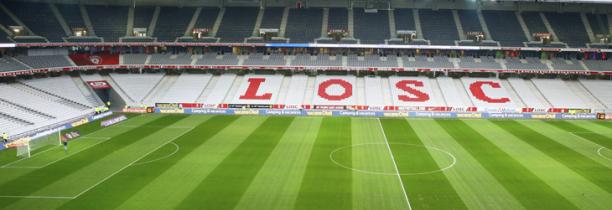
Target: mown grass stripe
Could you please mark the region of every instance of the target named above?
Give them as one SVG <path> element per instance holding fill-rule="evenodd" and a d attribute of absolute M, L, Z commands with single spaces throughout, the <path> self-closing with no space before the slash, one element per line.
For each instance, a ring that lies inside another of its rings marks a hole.
<path fill-rule="evenodd" d="M 151 180 L 146 186 L 135 193 L 127 200 L 120 205 L 117 209 L 174 209 L 198 186 L 197 183 L 201 183 L 222 161 L 265 121 L 266 117 L 252 116 L 241 116 L 225 127 L 219 132 L 207 140 L 177 162 L 169 169 L 161 174 L 157 174 L 155 179 Z M 218 116 L 231 118 L 234 116 Z"/>
<path fill-rule="evenodd" d="M 581 137 L 585 139 L 589 140 L 602 146 L 607 148 L 612 149 L 612 138 L 606 136 L 598 133 L 593 132 L 580 126 L 571 123 L 566 121 L 560 121 L 554 120 L 556 121 L 545 121 L 548 123 L 552 125 L 562 129 L 573 134 Z"/>
<path fill-rule="evenodd" d="M 461 120 L 436 120 L 441 127 L 469 152 L 474 157 L 516 198 L 524 206 L 529 209 L 548 209 L 552 208 L 559 209 L 576 209 L 576 207 L 525 167 L 512 157 L 503 151 Z"/>
<path fill-rule="evenodd" d="M 341 147 L 351 145 L 351 118 L 323 118 L 320 129 L 309 159 L 308 164 L 294 209 L 352 209 L 352 171 L 338 166 L 331 162 L 329 156 L 331 152 Z M 353 159 L 350 151 L 335 157 L 335 159 L 350 164 Z"/>
<path fill-rule="evenodd" d="M 416 173 L 435 170 L 440 168 L 437 164 L 428 150 L 424 148 L 423 144 L 413 129 L 405 119 L 381 119 L 381 122 L 397 164 L 400 173 Z M 430 173 L 432 174 L 414 175 L 405 175 L 401 177 L 403 182 L 412 206 L 415 209 L 466 209 L 466 206 L 448 181 L 443 173 Z"/>
<path fill-rule="evenodd" d="M 549 138 L 533 130 L 526 126 L 520 124 L 515 121 L 507 120 L 494 120 L 492 122 L 524 142 L 534 147 L 544 153 L 553 158 L 587 179 L 612 194 L 612 170 L 600 164 Z"/>
<path fill-rule="evenodd" d="M 235 209 L 292 209 L 295 203 L 311 152 L 321 124 L 321 118 L 296 118 L 286 132 L 279 143 L 263 166 L 242 197 Z"/>
<path fill-rule="evenodd" d="M 352 188 L 353 194 L 353 207 L 360 209 L 406 209 L 410 207 L 407 201 L 393 161 L 388 147 L 379 123 L 378 119 L 368 118 L 352 118 L 352 142 L 354 146 L 350 148 L 352 155 L 352 167 L 356 169 L 363 170 L 367 172 L 379 172 L 386 173 L 386 175 L 374 174 L 359 172 L 353 173 L 353 184 Z"/>
<path fill-rule="evenodd" d="M 80 197 L 65 204 L 59 209 L 115 209 L 158 176 L 170 168 L 177 162 L 187 155 L 199 145 L 204 143 L 211 137 L 238 118 L 238 117 L 215 116 L 210 119 L 198 117 L 194 129 L 173 141 L 181 148 L 180 152 L 163 159 L 143 165 L 138 165 L 130 167 L 92 190 L 84 194 Z M 154 157 L 160 156 L 162 152 L 166 151 L 163 147 L 142 159 L 145 161 Z M 98 203 L 94 206 L 91 206 L 92 203 Z"/>
<path fill-rule="evenodd" d="M 0 188 L 5 193 L 9 195 L 29 195 L 52 184 L 73 173 L 85 167 L 99 159 L 112 154 L 112 152 L 130 145 L 145 137 L 145 134 L 152 133 L 155 129 L 134 129 L 114 137 L 107 141 L 74 155 L 41 169 L 33 171 L 4 184 Z M 165 116 L 152 121 L 145 125 L 169 125 L 187 116 L 172 115 L 174 116 Z M 12 202 L 2 203 L 4 205 L 18 201 L 12 198 Z"/>
<path fill-rule="evenodd" d="M 294 118 L 292 117 L 277 117 L 273 118 L 269 118 L 259 127 L 237 148 L 218 165 L 196 188 L 178 207 L 178 209 L 200 209 L 204 208 L 217 209 L 232 209 L 238 202 L 241 197 L 272 151 L 274 149 Z"/>

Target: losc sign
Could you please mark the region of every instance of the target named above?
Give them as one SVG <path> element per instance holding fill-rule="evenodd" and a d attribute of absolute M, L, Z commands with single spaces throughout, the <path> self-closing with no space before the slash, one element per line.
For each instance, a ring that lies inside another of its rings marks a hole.
<path fill-rule="evenodd" d="M 107 89 L 111 88 L 107 81 L 101 80 L 103 81 L 87 81 L 88 85 L 94 89 Z"/>

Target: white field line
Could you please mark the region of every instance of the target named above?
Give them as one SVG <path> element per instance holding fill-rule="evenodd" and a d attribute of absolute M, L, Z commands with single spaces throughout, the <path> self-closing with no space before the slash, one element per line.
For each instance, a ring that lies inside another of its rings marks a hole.
<path fill-rule="evenodd" d="M 11 198 L 32 199 L 61 199 L 70 200 L 75 199 L 107 180 L 109 179 L 120 172 L 131 166 L 135 163 L 147 156 L 153 152 L 168 144 L 182 136 L 186 134 L 195 128 L 196 127 L 194 127 L 190 129 L 173 138 L 157 147 L 130 163 L 106 177 L 92 186 L 86 189 L 78 194 L 74 196 L 18 196 L 4 195 L 0 195 L 0 198 Z"/>
<path fill-rule="evenodd" d="M 408 196 L 408 195 L 404 186 L 404 184 L 401 178 L 401 176 L 397 165 L 393 154 L 389 144 L 381 122 L 379 118 L 378 117 L 377 121 L 384 138 L 385 142 L 386 145 L 389 152 L 390 157 L 393 163 L 395 169 L 397 173 L 398 180 L 399 180 L 402 191 L 403 191 L 404 197 L 407 203 L 408 207 L 409 210 L 413 210 L 412 209 Z"/>
<path fill-rule="evenodd" d="M 123 124 L 124 123 L 129 121 L 127 120 L 113 126 L 105 127 L 105 128 L 98 130 L 84 136 L 78 137 L 81 138 L 100 139 L 104 140 L 95 144 L 85 148 L 85 149 L 80 151 L 76 153 L 72 153 L 68 155 L 42 166 L 32 167 L 6 167 L 16 163 L 25 160 L 30 159 L 28 158 L 23 158 L 6 164 L 2 166 L 0 166 L 0 168 L 43 168 L 56 162 L 60 160 L 64 159 L 87 149 L 98 144 L 110 139 L 110 137 L 91 137 L 88 135 L 92 135 L 96 133 L 104 131 L 112 127 L 118 127 L 117 125 Z M 50 150 L 54 148 L 55 147 L 52 147 L 46 150 L 35 154 L 30 157 L 31 158 L 39 154 Z M 137 118 L 144 115 L 139 115 L 131 119 Z"/>
<path fill-rule="evenodd" d="M 170 143 L 188 133 L 192 131 L 195 127 L 193 127 L 178 135 L 164 143 L 148 152 L 143 155 L 120 169 L 101 180 L 92 186 L 86 189 L 80 193 L 74 196 L 73 198 L 77 198 L 83 194 L 94 188 L 122 171 L 131 166 L 135 163 L 139 161 L 155 151 Z"/>
<path fill-rule="evenodd" d="M 171 142 L 169 143 L 175 146 L 175 150 L 172 153 L 159 158 L 158 158 L 148 161 L 137 163 L 132 164 L 132 166 L 143 165 L 154 162 L 171 157 L 172 156 L 177 153 L 180 149 L 180 148 L 177 143 Z"/>
<path fill-rule="evenodd" d="M 605 150 L 610 150 L 610 149 L 603 147 L 602 147 L 597 150 L 597 154 L 601 157 L 607 160 L 612 161 L 612 159 L 607 157 L 606 156 L 602 154 L 602 150 L 607 149 Z"/>

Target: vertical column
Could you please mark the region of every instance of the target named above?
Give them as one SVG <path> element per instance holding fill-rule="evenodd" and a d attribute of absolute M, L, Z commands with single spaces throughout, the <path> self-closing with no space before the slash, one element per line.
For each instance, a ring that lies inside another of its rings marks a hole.
<path fill-rule="evenodd" d="M 157 6 L 154 11 L 153 16 L 151 20 L 150 24 L 147 31 L 148 35 L 148 36 L 153 37 L 157 22 L 160 12 L 161 8 L 158 6 Z"/>
<path fill-rule="evenodd" d="M 285 37 L 285 33 L 287 24 L 288 23 L 289 7 L 285 7 L 283 13 L 281 21 L 281 23 L 279 31 L 279 37 Z"/>
<path fill-rule="evenodd" d="M 261 26 L 261 23 L 263 19 L 263 17 L 265 13 L 265 8 L 261 7 L 260 8 L 260 9 L 256 18 L 256 19 L 252 34 L 252 37 L 257 37 L 258 35 L 259 30 Z"/>
<path fill-rule="evenodd" d="M 421 39 L 425 39 L 422 32 L 420 19 L 419 10 L 417 9 L 413 9 L 413 15 L 415 23 L 415 29 L 417 34 L 417 38 Z"/>
<path fill-rule="evenodd" d="M 184 34 L 184 36 L 191 36 L 193 29 L 195 25 L 202 10 L 201 6 L 200 8 L 199 6 L 195 11 L 188 25 Z"/>
<path fill-rule="evenodd" d="M 327 37 L 328 26 L 329 14 L 329 8 L 324 8 L 323 10 L 322 27 L 321 34 L 321 38 L 326 37 Z"/>
<path fill-rule="evenodd" d="M 460 40 L 466 40 L 466 38 L 461 22 L 460 18 L 458 14 L 457 10 L 452 10 L 452 13 L 453 17 Z"/>
<path fill-rule="evenodd" d="M 533 41 L 533 37 L 532 37 L 530 32 L 526 24 L 519 11 L 517 11 L 516 10 L 515 15 L 528 41 Z"/>
<path fill-rule="evenodd" d="M 89 36 L 96 36 L 96 34 L 91 22 L 91 20 L 88 14 L 88 12 L 86 8 L 83 4 L 80 4 L 79 6 L 83 20 L 88 30 Z"/>
<path fill-rule="evenodd" d="M 131 6 L 130 5 L 128 12 L 128 17 L 127 21 L 126 34 L 125 36 L 131 36 L 133 35 L 134 19 L 135 8 Z"/>

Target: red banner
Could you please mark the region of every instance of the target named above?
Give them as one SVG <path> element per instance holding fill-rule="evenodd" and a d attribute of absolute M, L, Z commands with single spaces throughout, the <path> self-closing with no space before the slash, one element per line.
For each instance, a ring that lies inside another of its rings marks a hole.
<path fill-rule="evenodd" d="M 109 83 L 106 81 L 103 80 L 99 81 L 87 81 L 87 84 L 92 88 L 97 90 L 98 89 L 110 89 L 111 87 Z"/>
<path fill-rule="evenodd" d="M 100 54 L 94 54 L 96 55 L 88 54 L 73 54 L 69 55 L 69 56 L 73 62 L 79 66 L 98 65 L 115 65 L 119 64 L 119 54 L 102 53 Z"/>

